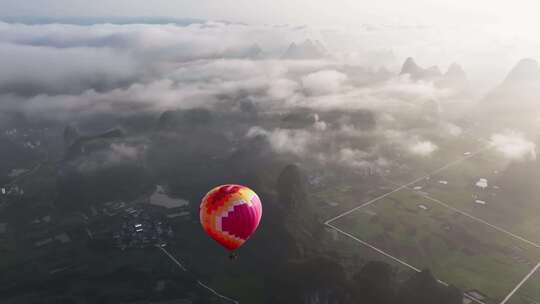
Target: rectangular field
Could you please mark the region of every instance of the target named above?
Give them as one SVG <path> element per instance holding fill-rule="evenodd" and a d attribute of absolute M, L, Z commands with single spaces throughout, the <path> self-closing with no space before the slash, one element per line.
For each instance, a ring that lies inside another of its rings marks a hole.
<path fill-rule="evenodd" d="M 540 303 L 539 298 L 540 300 L 540 288 L 538 288 L 538 282 L 540 282 L 540 269 L 538 269 L 521 287 L 509 300 L 508 304 L 535 304 Z"/>
<path fill-rule="evenodd" d="M 536 244 L 540 244 L 540 203 L 531 198 L 536 196 L 536 189 L 528 189 L 520 190 L 524 182 L 510 179 L 503 173 L 510 165 L 494 151 L 489 150 L 478 154 L 455 165 L 439 172 L 410 186 L 411 189 L 416 189 L 419 193 L 441 201 L 453 207 L 489 223 L 494 224 L 507 231 L 530 241 Z M 476 184 L 482 179 L 486 181 L 485 187 L 480 187 Z"/>
<path fill-rule="evenodd" d="M 435 138 L 429 134 L 422 134 L 422 137 L 430 140 L 437 145 L 438 148 L 428 156 L 422 156 L 416 155 L 407 151 L 402 151 L 390 158 L 395 163 L 384 175 L 389 179 L 400 184 L 404 184 L 416 179 L 433 173 L 434 171 L 443 170 L 454 165 L 482 150 L 488 148 L 485 141 L 468 135 L 464 135 L 460 137 L 450 138 Z"/>
<path fill-rule="evenodd" d="M 429 268 L 441 280 L 465 290 L 477 290 L 486 295 L 489 303 L 499 303 L 515 286 L 540 260 L 540 250 L 534 246 L 500 232 L 491 227 L 428 199 L 409 189 L 401 189 L 362 208 L 335 220 L 331 224 L 336 227 L 404 262 L 418 269 Z M 531 290 L 540 289 L 540 282 L 531 280 Z"/>

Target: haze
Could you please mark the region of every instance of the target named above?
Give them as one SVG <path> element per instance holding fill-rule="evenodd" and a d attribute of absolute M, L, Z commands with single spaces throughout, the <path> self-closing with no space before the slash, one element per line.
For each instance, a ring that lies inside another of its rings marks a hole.
<path fill-rule="evenodd" d="M 394 0 L 366 1 L 343 0 L 337 1 L 265 1 L 261 0 L 249 1 L 214 1 L 210 0 L 194 1 L 190 0 L 180 1 L 157 0 L 152 2 L 137 0 L 108 1 L 104 0 L 93 1 L 91 4 L 85 1 L 49 0 L 33 0 L 27 1 L 3 0 L 0 7 L 3 16 L 52 16 L 57 17 L 70 16 L 149 16 L 190 17 L 217 20 L 226 20 L 239 22 L 276 24 L 281 23 L 333 26 L 338 25 L 356 25 L 367 22 L 390 23 L 399 22 L 413 24 L 429 23 L 464 24 L 495 23 L 509 25 L 523 24 L 531 26 L 539 25 L 535 13 L 539 7 L 537 2 L 532 0 L 504 1 L 494 1 L 480 0 L 474 1 L 426 0 L 398 1 Z"/>
<path fill-rule="evenodd" d="M 162 1 L 76 1 L 58 0 L 24 1 L 0 0 L 0 273 L 0 303 L 25 303 L 340 304 L 540 304 L 540 158 L 540 22 L 536 16 L 540 5 L 532 1 L 281 1 Z M 227 192 L 242 189 L 249 198 L 230 193 L 204 198 L 211 189 Z M 263 212 L 258 230 L 253 230 L 261 210 L 251 191 L 231 184 L 246 186 L 259 196 Z"/>

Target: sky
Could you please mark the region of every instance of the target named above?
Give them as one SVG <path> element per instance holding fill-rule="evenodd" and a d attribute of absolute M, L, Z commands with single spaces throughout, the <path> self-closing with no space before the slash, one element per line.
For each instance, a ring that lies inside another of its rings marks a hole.
<path fill-rule="evenodd" d="M 516 0 L 512 1 L 494 0 L 385 0 L 337 0 L 333 1 L 313 0 L 275 0 L 271 1 L 263 0 L 104 0 L 88 1 L 84 0 L 0 0 L 0 16 L 45 16 L 49 17 L 100 16 L 152 16 L 213 19 L 256 24 L 305 24 L 313 26 L 352 26 L 363 23 L 456 24 L 500 23 L 510 25 L 520 25 L 529 26 L 540 25 L 536 12 L 540 11 L 540 2 L 532 0 Z"/>

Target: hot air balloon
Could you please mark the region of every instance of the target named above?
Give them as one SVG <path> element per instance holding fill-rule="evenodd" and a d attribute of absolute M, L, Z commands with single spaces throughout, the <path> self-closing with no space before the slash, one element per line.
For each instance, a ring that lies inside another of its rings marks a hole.
<path fill-rule="evenodd" d="M 202 200 L 200 207 L 200 219 L 202 226 L 206 233 L 221 245 L 231 252 L 231 259 L 237 256 L 232 252 L 239 248 L 256 230 L 262 217 L 262 207 L 260 199 L 254 191 L 244 186 L 231 184 L 216 187 L 208 192 Z"/>

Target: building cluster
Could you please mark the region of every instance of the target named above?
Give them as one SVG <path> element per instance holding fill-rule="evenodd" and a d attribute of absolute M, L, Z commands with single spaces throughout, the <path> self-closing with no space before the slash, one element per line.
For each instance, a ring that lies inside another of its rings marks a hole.
<path fill-rule="evenodd" d="M 479 179 L 475 184 L 476 188 L 482 190 L 478 192 L 473 194 L 473 199 L 476 204 L 481 205 L 486 205 L 489 203 L 486 199 L 488 196 L 489 193 L 489 197 L 493 197 L 497 195 L 497 191 L 501 188 L 500 187 L 496 185 L 491 185 L 493 186 L 489 187 L 488 180 L 485 178 L 479 178 Z M 498 174 L 498 170 L 493 173 Z"/>
<path fill-rule="evenodd" d="M 17 140 L 22 146 L 28 149 L 36 149 L 42 146 L 42 142 L 39 138 L 43 137 L 44 132 L 48 130 L 47 128 L 43 129 L 35 129 L 29 128 L 31 129 L 23 129 L 25 130 L 16 129 L 4 130 L 3 135 L 13 140 Z"/>
<path fill-rule="evenodd" d="M 0 195 L 5 196 L 23 196 L 25 193 L 24 189 L 21 187 L 14 185 L 16 186 L 5 188 L 7 187 L 4 187 L 0 188 Z"/>
<path fill-rule="evenodd" d="M 136 212 L 128 213 L 122 216 L 123 220 L 119 230 L 113 233 L 113 238 L 117 247 L 123 250 L 130 248 L 143 248 L 156 245 L 163 246 L 167 244 L 167 241 L 171 239 L 174 235 L 172 228 L 162 220 L 154 217 L 147 213 L 141 210 L 136 210 Z"/>
<path fill-rule="evenodd" d="M 487 179 L 483 178 L 481 178 L 476 182 L 475 186 L 483 190 L 484 190 L 488 187 L 488 183 Z"/>

